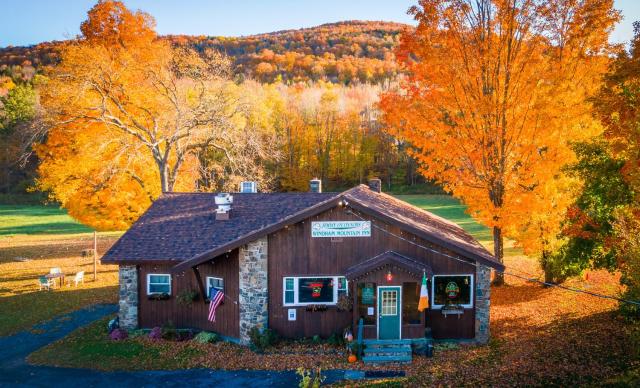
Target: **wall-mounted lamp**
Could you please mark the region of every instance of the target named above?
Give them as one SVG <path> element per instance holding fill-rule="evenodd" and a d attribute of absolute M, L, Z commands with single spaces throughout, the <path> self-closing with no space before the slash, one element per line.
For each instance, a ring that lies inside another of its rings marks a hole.
<path fill-rule="evenodd" d="M 393 280 L 393 275 L 390 269 L 387 273 L 386 277 L 386 281 L 388 282 L 392 282 Z"/>

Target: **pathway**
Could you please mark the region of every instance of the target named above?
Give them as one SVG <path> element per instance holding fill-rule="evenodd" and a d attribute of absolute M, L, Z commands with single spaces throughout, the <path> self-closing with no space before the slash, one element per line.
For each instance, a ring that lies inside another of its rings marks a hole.
<path fill-rule="evenodd" d="M 62 385 L 92 387 L 110 386 L 127 387 L 152 387 L 156 386 L 171 387 L 177 386 L 222 385 L 226 387 L 252 387 L 261 386 L 284 387 L 295 387 L 298 383 L 298 379 L 294 371 L 228 371 L 204 369 L 165 371 L 106 372 L 84 369 L 33 366 L 26 363 L 26 357 L 34 351 L 69 334 L 76 329 L 117 311 L 117 305 L 94 305 L 35 326 L 29 331 L 24 331 L 8 337 L 0 337 L 0 387 L 9 386 L 49 387 Z M 327 377 L 325 383 L 337 382 L 346 376 L 344 371 L 332 370 L 324 372 Z"/>

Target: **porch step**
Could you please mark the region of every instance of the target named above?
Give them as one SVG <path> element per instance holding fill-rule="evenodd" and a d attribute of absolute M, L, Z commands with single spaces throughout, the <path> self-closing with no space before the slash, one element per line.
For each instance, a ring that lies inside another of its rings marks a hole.
<path fill-rule="evenodd" d="M 364 356 L 362 360 L 366 364 L 372 364 L 393 363 L 411 363 L 412 359 L 411 355 L 400 356 L 390 355 L 384 356 L 379 355 L 375 356 Z"/>
<path fill-rule="evenodd" d="M 399 346 L 372 347 L 366 347 L 363 351 L 365 355 L 390 355 L 394 354 L 399 355 L 411 355 L 412 350 L 411 346 L 401 345 Z"/>
<path fill-rule="evenodd" d="M 367 346 L 376 346 L 381 347 L 388 346 L 409 345 L 409 347 L 412 343 L 412 340 L 410 339 L 382 340 L 372 339 L 366 339 L 362 342 Z"/>
<path fill-rule="evenodd" d="M 382 363 L 390 363 L 394 362 L 399 363 L 406 363 L 412 361 L 412 356 L 411 339 L 406 340 L 367 340 L 363 341 L 365 346 L 363 360 L 365 364 Z"/>

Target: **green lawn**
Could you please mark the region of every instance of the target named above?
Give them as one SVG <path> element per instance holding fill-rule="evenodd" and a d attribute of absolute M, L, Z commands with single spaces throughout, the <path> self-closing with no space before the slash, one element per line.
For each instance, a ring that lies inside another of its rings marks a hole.
<path fill-rule="evenodd" d="M 466 206 L 460 203 L 460 201 L 448 195 L 399 195 L 396 197 L 458 224 L 479 241 L 486 246 L 492 244 L 492 237 L 490 229 L 476 222 L 465 212 Z"/>
<path fill-rule="evenodd" d="M 79 223 L 67 215 L 66 211 L 56 206 L 28 205 L 0 205 L 0 237 L 13 235 L 64 234 L 87 233 L 93 230 Z"/>
<path fill-rule="evenodd" d="M 82 251 L 93 247 L 94 242 L 92 230 L 76 222 L 59 207 L 30 205 L 0 205 L 0 336 L 9 335 L 18 331 L 27 329 L 35 324 L 95 303 L 113 303 L 117 301 L 117 285 L 118 279 L 117 266 L 97 264 L 97 279 L 93 281 L 93 256 L 82 257 Z M 79 271 L 85 271 L 85 283 L 77 287 L 57 287 L 51 291 L 40 291 L 36 280 L 54 267 L 58 267 L 71 279 Z M 98 255 L 104 253 L 122 233 L 120 232 L 100 232 L 98 236 Z"/>

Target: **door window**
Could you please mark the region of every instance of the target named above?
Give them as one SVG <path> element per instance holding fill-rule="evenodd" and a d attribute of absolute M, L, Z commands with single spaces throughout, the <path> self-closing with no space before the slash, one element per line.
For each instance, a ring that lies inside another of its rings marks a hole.
<path fill-rule="evenodd" d="M 383 289 L 381 299 L 381 316 L 388 316 L 397 315 L 397 291 L 390 290 L 385 292 Z"/>

